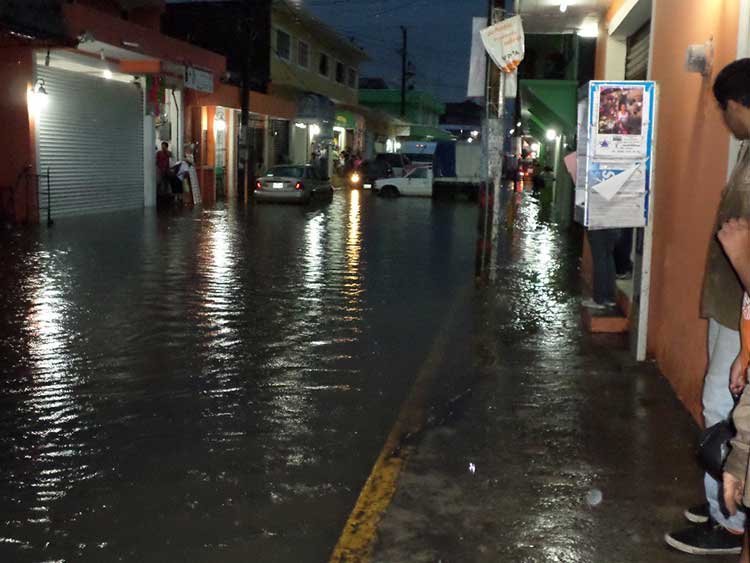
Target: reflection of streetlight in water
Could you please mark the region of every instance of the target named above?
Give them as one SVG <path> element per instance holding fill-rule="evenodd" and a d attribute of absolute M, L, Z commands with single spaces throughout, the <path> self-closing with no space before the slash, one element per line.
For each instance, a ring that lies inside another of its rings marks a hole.
<path fill-rule="evenodd" d="M 26 403 L 28 420 L 20 424 L 30 424 L 34 429 L 32 443 L 24 443 L 22 448 L 28 448 L 28 459 L 34 463 L 29 478 L 29 486 L 36 494 L 35 502 L 30 508 L 33 515 L 29 522 L 40 523 L 48 521 L 48 513 L 53 501 L 64 496 L 77 479 L 67 467 L 76 467 L 79 445 L 73 439 L 69 429 L 79 427 L 80 407 L 73 389 L 79 384 L 80 376 L 74 359 L 71 355 L 70 344 L 78 335 L 65 323 L 71 304 L 67 296 L 69 279 L 64 272 L 56 271 L 54 262 L 50 261 L 47 270 L 39 276 L 28 317 L 28 325 L 30 329 L 29 350 L 33 380 Z M 73 461 L 70 466 L 58 462 L 63 457 Z"/>
<path fill-rule="evenodd" d="M 360 193 L 357 189 L 350 192 L 349 209 L 349 228 L 347 236 L 346 250 L 347 262 L 347 274 L 346 293 L 351 296 L 356 296 L 359 291 L 359 266 L 361 250 L 361 238 Z"/>

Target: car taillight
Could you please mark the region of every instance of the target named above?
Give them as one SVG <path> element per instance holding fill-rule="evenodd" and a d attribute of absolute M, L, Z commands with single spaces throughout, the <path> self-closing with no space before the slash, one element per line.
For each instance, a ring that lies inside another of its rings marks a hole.
<path fill-rule="evenodd" d="M 302 190 L 304 186 L 302 182 L 297 182 L 295 185 L 295 189 L 298 190 Z"/>
<path fill-rule="evenodd" d="M 257 181 L 255 185 L 256 185 L 256 189 L 261 190 L 262 188 L 262 183 L 259 181 Z"/>

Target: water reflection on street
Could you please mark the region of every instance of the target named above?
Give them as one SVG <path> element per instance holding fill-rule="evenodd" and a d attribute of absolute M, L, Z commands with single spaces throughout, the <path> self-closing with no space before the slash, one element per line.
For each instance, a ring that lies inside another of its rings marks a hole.
<path fill-rule="evenodd" d="M 174 561 L 325 561 L 439 326 L 443 308 L 459 288 L 472 282 L 477 214 L 475 204 L 412 199 L 380 200 L 368 192 L 338 192 L 332 202 L 302 207 L 269 205 L 176 211 L 160 215 L 138 211 L 62 220 L 52 228 L 0 234 L 0 320 L 1 387 L 0 392 L 0 561 Z"/>

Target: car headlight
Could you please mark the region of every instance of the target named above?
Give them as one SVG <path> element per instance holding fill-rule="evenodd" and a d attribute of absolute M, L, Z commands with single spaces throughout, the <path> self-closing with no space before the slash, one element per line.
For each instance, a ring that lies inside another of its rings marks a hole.
<path fill-rule="evenodd" d="M 359 174 L 355 172 L 356 173 L 351 174 L 350 179 L 352 183 L 359 183 L 361 178 Z"/>

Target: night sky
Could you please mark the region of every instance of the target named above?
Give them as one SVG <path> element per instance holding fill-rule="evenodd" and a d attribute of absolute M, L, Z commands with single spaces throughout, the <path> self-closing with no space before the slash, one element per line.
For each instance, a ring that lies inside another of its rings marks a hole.
<path fill-rule="evenodd" d="M 408 58 L 415 66 L 416 75 L 413 81 L 416 88 L 435 94 L 442 102 L 463 101 L 466 97 L 471 38 L 471 24 L 473 16 L 486 16 L 488 0 L 304 0 L 303 5 L 312 13 L 364 49 L 373 60 L 361 66 L 361 77 L 382 77 L 393 87 L 400 87 L 401 73 L 401 58 L 399 52 L 401 41 L 401 25 L 408 26 Z"/>

